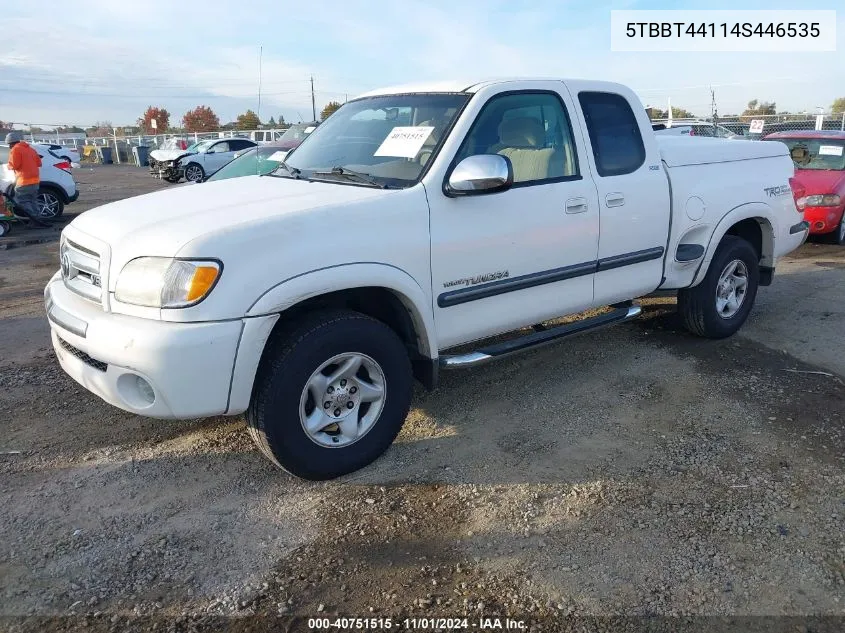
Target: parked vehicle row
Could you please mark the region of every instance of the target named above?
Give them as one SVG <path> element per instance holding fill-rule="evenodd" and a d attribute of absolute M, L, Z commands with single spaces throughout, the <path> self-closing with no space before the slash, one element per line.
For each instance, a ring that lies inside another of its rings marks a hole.
<path fill-rule="evenodd" d="M 201 182 L 207 179 L 229 162 L 244 152 L 259 145 L 271 145 L 278 151 L 288 151 L 299 145 L 319 124 L 314 122 L 289 126 L 283 133 L 273 130 L 253 132 L 253 139 L 235 137 L 203 140 L 186 147 L 172 141 L 158 149 L 152 151 L 149 156 L 150 174 L 175 184 L 183 179 L 189 182 Z M 276 139 L 269 142 L 269 138 Z"/>

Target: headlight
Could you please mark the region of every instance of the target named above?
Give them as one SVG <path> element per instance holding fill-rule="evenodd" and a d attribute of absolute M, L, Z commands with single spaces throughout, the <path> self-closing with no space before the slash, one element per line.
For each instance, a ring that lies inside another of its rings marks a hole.
<path fill-rule="evenodd" d="M 158 257 L 142 257 L 130 261 L 124 267 L 118 277 L 115 292 L 116 300 L 125 303 L 150 307 L 167 308 L 182 308 L 197 304 L 208 295 L 221 275 L 223 264 L 214 260 L 186 260 Z"/>
<path fill-rule="evenodd" d="M 825 194 L 823 195 L 813 195 L 800 198 L 797 202 L 797 206 L 802 209 L 806 207 L 833 207 L 841 205 L 841 199 L 839 195 L 833 194 Z"/>

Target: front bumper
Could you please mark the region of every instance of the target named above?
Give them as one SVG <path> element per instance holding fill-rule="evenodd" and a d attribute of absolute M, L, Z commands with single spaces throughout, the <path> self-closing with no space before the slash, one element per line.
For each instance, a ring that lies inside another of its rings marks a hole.
<path fill-rule="evenodd" d="M 840 223 L 845 212 L 845 206 L 837 207 L 809 207 L 804 210 L 804 218 L 809 224 L 809 233 L 814 235 L 830 233 L 838 229 Z"/>
<path fill-rule="evenodd" d="M 174 164 L 160 163 L 150 163 L 150 174 L 155 177 L 162 179 L 174 179 L 181 176 L 181 169 Z"/>
<path fill-rule="evenodd" d="M 249 323 L 255 319 L 194 323 L 177 323 L 151 320 L 105 312 L 100 305 L 80 297 L 66 288 L 58 273 L 45 288 L 45 305 L 50 323 L 52 343 L 61 366 L 75 381 L 110 404 L 136 414 L 159 418 L 193 418 L 241 412 L 246 406 L 243 401 L 251 387 L 260 354 L 255 355 L 255 347 L 263 348 L 263 340 L 254 340 L 256 331 L 269 332 L 275 319 L 268 324 Z M 233 373 L 237 363 L 241 377 L 233 386 Z M 240 410 L 231 410 L 232 388 Z M 239 359 L 238 350 L 243 343 L 244 350 Z"/>

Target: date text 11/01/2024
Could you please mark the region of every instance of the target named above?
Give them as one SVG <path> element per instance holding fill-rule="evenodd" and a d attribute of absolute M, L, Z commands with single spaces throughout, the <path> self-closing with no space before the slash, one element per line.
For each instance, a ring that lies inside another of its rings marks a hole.
<path fill-rule="evenodd" d="M 526 630 L 527 626 L 523 620 L 493 617 L 482 617 L 472 620 L 468 618 L 429 618 L 424 617 L 399 619 L 385 618 L 308 618 L 308 628 L 312 630 L 441 630 Z"/>
<path fill-rule="evenodd" d="M 626 37 L 631 38 L 667 38 L 687 36 L 694 37 L 727 37 L 731 36 L 739 38 L 766 37 L 815 38 L 820 37 L 820 24 L 816 22 L 808 23 L 735 23 L 655 22 L 629 22 L 626 26 Z"/>

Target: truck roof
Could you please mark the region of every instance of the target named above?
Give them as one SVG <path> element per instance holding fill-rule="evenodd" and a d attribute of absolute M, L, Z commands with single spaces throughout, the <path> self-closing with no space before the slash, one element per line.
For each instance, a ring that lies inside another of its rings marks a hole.
<path fill-rule="evenodd" d="M 356 96 L 355 99 L 366 97 L 401 94 L 422 93 L 474 93 L 484 87 L 495 84 L 514 83 L 529 81 L 555 81 L 566 82 L 575 80 L 558 77 L 503 77 L 499 78 L 450 80 L 402 84 L 376 89 Z M 590 82 L 597 84 L 606 84 L 607 88 L 619 86 L 611 82 Z"/>

